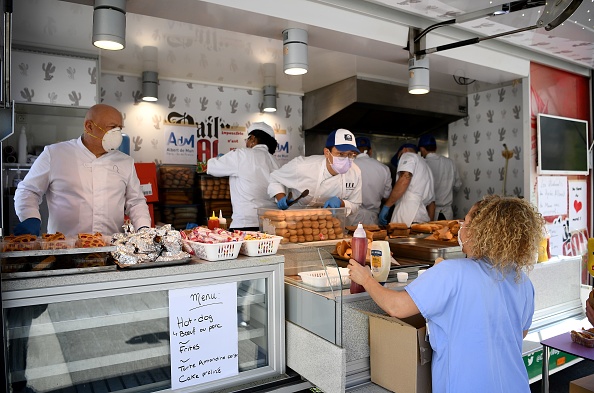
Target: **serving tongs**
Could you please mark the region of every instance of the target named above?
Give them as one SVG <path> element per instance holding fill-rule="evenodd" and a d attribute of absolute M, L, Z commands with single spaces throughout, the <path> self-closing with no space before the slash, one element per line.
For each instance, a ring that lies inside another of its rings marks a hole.
<path fill-rule="evenodd" d="M 292 196 L 292 192 L 290 190 L 287 196 L 287 201 L 288 199 L 287 205 L 290 207 L 304 197 L 308 196 L 309 194 L 309 190 L 307 189 L 305 189 L 296 199 L 291 201 Z"/>

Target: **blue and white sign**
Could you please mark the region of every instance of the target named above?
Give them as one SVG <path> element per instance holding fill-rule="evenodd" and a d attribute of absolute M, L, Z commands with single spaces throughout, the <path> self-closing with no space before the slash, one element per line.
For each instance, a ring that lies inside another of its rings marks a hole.
<path fill-rule="evenodd" d="M 195 125 L 180 125 L 166 124 L 164 127 L 164 135 L 165 145 L 163 159 L 164 164 L 197 165 L 197 130 Z"/>

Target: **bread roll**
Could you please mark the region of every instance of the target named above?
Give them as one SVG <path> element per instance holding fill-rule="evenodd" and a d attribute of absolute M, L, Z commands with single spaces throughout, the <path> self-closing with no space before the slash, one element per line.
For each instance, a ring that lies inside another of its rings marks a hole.
<path fill-rule="evenodd" d="M 286 221 L 271 221 L 271 226 L 272 224 L 275 228 L 284 229 L 282 228 L 287 228 L 287 224 L 288 225 Z"/>
<path fill-rule="evenodd" d="M 388 222 L 387 229 L 390 232 L 397 229 L 400 230 L 405 230 L 409 228 L 405 223 L 394 222 L 392 223 L 393 222 L 389 223 Z"/>
<path fill-rule="evenodd" d="M 412 230 L 411 231 L 423 233 L 432 233 L 433 231 L 433 229 L 431 225 L 427 224 L 412 224 L 410 228 Z"/>

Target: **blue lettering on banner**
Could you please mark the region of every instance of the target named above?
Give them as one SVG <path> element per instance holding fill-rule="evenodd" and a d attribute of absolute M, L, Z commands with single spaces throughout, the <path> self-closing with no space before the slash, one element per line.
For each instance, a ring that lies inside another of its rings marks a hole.
<path fill-rule="evenodd" d="M 168 146 L 172 144 L 176 146 L 190 146 L 193 148 L 195 145 L 194 135 L 193 135 L 189 138 L 185 138 L 182 136 L 179 137 L 179 139 L 176 139 L 176 136 L 174 132 L 171 132 L 167 142 Z"/>
<path fill-rule="evenodd" d="M 286 143 L 284 145 L 278 144 L 277 151 L 281 152 L 285 151 L 284 152 L 288 153 L 289 151 L 289 147 L 288 142 L 284 142 Z"/>

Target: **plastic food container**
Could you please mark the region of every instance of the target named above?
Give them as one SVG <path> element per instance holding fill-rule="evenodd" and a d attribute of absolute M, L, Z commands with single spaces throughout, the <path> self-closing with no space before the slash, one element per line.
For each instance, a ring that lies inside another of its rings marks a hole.
<path fill-rule="evenodd" d="M 108 261 L 109 253 L 93 253 L 89 254 L 82 254 L 73 256 L 72 260 L 75 268 L 84 268 L 93 267 L 106 266 Z"/>
<path fill-rule="evenodd" d="M 270 234 L 283 237 L 280 244 L 291 243 L 300 243 L 316 241 L 342 239 L 344 236 L 346 208 L 317 208 L 295 209 L 282 210 L 259 208 L 258 211 L 260 227 L 260 231 Z"/>
<path fill-rule="evenodd" d="M 4 241 L 0 242 L 0 251 L 4 252 L 23 251 L 40 250 L 40 243 L 39 239 L 34 241 L 26 242 L 20 242 Z"/>
<path fill-rule="evenodd" d="M 313 287 L 321 289 L 331 287 L 341 286 L 341 278 L 342 280 L 342 285 L 350 285 L 351 281 L 349 277 L 348 268 L 340 268 L 328 267 L 326 271 L 322 270 L 305 272 L 298 273 L 304 283 Z"/>
<path fill-rule="evenodd" d="M 52 250 L 67 249 L 74 248 L 76 240 L 72 238 L 68 238 L 64 240 L 55 240 L 51 241 L 43 240 L 40 242 L 40 246 L 41 250 Z"/>
<path fill-rule="evenodd" d="M 280 243 L 283 238 L 282 236 L 274 236 L 274 237 L 256 240 L 247 240 L 243 242 L 240 249 L 240 253 L 244 255 L 251 256 L 260 256 L 271 255 L 276 254 Z"/>
<path fill-rule="evenodd" d="M 188 245 L 196 256 L 202 259 L 210 261 L 218 261 L 231 259 L 235 259 L 238 257 L 240 249 L 244 241 L 220 243 L 211 244 L 195 242 L 187 240 L 183 240 L 184 243 Z"/>

